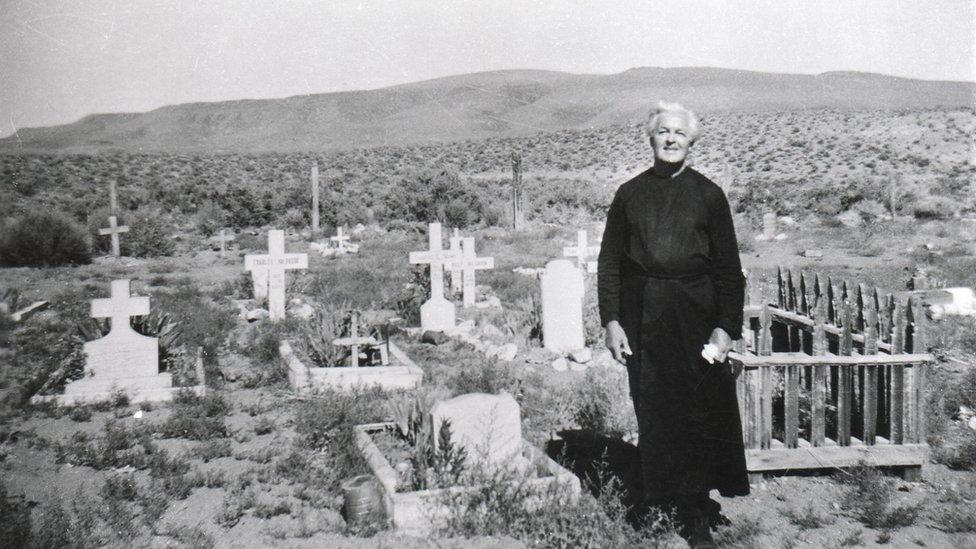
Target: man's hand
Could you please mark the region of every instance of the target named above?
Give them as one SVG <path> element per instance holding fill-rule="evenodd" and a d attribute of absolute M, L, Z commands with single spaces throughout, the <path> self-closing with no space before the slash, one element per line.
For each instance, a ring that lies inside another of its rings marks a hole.
<path fill-rule="evenodd" d="M 708 342 L 716 347 L 717 351 L 715 358 L 719 364 L 724 363 L 729 352 L 732 348 L 732 339 L 724 329 L 720 328 L 715 328 L 712 333 Z M 608 331 L 608 342 L 609 340 L 609 329 Z"/>
<path fill-rule="evenodd" d="M 626 365 L 626 357 L 632 354 L 625 332 L 617 320 L 608 322 L 606 326 L 606 335 L 605 342 L 614 359 L 620 363 Z"/>

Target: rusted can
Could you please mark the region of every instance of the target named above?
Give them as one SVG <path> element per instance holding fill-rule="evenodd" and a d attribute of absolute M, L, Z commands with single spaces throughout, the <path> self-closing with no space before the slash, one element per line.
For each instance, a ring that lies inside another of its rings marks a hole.
<path fill-rule="evenodd" d="M 343 482 L 341 486 L 344 497 L 344 514 L 348 527 L 359 528 L 373 524 L 378 525 L 384 515 L 382 505 L 382 497 L 379 484 L 374 475 L 360 475 Z"/>

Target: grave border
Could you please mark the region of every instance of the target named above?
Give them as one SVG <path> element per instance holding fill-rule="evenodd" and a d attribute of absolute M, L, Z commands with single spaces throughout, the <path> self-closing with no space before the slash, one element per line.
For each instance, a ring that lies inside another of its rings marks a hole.
<path fill-rule="evenodd" d="M 371 471 L 378 479 L 382 496 L 382 503 L 387 519 L 394 529 L 407 535 L 424 536 L 431 532 L 434 520 L 445 515 L 448 509 L 438 501 L 448 494 L 461 494 L 482 489 L 482 485 L 467 486 L 406 492 L 396 492 L 397 473 L 373 441 L 372 433 L 396 428 L 395 422 L 382 422 L 354 426 L 355 444 Z M 579 478 L 522 438 L 522 454 L 533 463 L 539 463 L 549 476 L 530 479 L 526 482 L 537 494 L 556 487 L 564 489 L 568 504 L 576 504 L 582 491 Z"/>
<path fill-rule="evenodd" d="M 411 389 L 420 385 L 424 374 L 422 369 L 418 366 L 400 349 L 390 340 L 389 345 L 390 355 L 401 364 L 394 366 L 364 366 L 354 367 L 346 365 L 312 368 L 304 364 L 295 353 L 290 340 L 281 340 L 278 352 L 287 365 L 289 383 L 292 388 L 300 392 L 311 391 L 324 388 L 331 388 L 348 391 L 357 386 L 366 387 L 376 385 L 384 389 Z"/>

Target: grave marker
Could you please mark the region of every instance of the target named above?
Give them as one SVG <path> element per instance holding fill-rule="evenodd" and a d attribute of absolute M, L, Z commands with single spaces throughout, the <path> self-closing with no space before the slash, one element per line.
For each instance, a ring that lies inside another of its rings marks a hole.
<path fill-rule="evenodd" d="M 422 251 L 410 252 L 409 259 L 411 264 L 430 264 L 431 297 L 421 306 L 421 324 L 424 331 L 443 331 L 453 329 L 455 325 L 455 314 L 454 305 L 444 297 L 443 272 L 444 266 L 460 258 L 456 251 L 442 249 L 441 223 L 430 223 L 428 233 L 429 251 Z"/>
<path fill-rule="evenodd" d="M 235 235 L 232 234 L 228 235 L 225 229 L 221 229 L 218 236 L 212 238 L 220 243 L 220 251 L 219 253 L 220 257 L 224 257 L 226 249 L 226 242 L 232 241 L 236 239 Z"/>
<path fill-rule="evenodd" d="M 577 258 L 577 264 L 579 268 L 586 268 L 587 272 L 594 273 L 597 269 L 597 263 L 594 261 L 587 261 L 588 257 L 599 254 L 600 246 L 587 247 L 587 234 L 586 230 L 579 230 L 577 234 L 577 246 L 564 247 L 563 252 L 563 257 L 573 257 Z"/>
<path fill-rule="evenodd" d="M 464 237 L 462 240 L 462 250 L 461 259 L 451 264 L 452 269 L 459 267 L 462 272 L 463 286 L 463 306 L 467 307 L 475 305 L 476 295 L 477 287 L 476 289 L 475 274 L 476 270 L 485 269 L 494 269 L 493 257 L 476 257 L 474 237 Z"/>
<path fill-rule="evenodd" d="M 336 236 L 330 237 L 330 241 L 336 243 L 337 249 L 337 253 L 341 254 L 349 251 L 346 246 L 346 242 L 350 240 L 349 236 L 343 234 L 343 227 L 339 226 L 336 230 L 337 230 Z"/>
<path fill-rule="evenodd" d="M 117 219 L 116 215 L 110 215 L 109 220 L 110 227 L 99 229 L 99 235 L 111 235 L 112 254 L 116 257 L 121 257 L 119 234 L 122 233 L 129 232 L 129 226 L 117 226 Z"/>
<path fill-rule="evenodd" d="M 462 272 L 460 266 L 456 263 L 452 263 L 450 267 L 451 290 L 453 295 L 462 291 Z M 460 255 L 462 254 L 462 239 L 458 228 L 453 228 L 453 235 L 449 240 L 449 249 Z"/>
<path fill-rule="evenodd" d="M 319 209 L 319 173 L 317 165 L 313 165 L 311 169 L 311 183 L 312 203 L 311 220 L 313 233 L 317 233 L 319 229 L 320 214 Z"/>
<path fill-rule="evenodd" d="M 522 441 L 520 408 L 513 396 L 506 392 L 496 395 L 477 393 L 466 394 L 436 403 L 430 412 L 432 421 L 433 447 L 437 448 L 438 438 L 442 423 L 448 420 L 451 433 L 451 442 L 465 451 L 468 465 L 485 466 L 490 470 L 520 464 L 522 455 Z"/>
<path fill-rule="evenodd" d="M 379 343 L 373 336 L 359 336 L 359 315 L 354 313 L 351 320 L 350 333 L 349 337 L 335 339 L 332 343 L 337 346 L 347 346 L 351 348 L 350 367 L 359 367 L 359 346 L 365 346 L 374 347 L 379 346 L 381 355 L 381 362 L 384 366 L 389 363 L 388 353 L 385 345 L 379 345 Z"/>
<path fill-rule="evenodd" d="M 543 339 L 545 348 L 561 355 L 585 347 L 583 325 L 583 306 L 584 284 L 582 272 L 568 260 L 553 260 L 548 263 L 541 278 Z"/>
<path fill-rule="evenodd" d="M 285 254 L 284 231 L 278 230 L 271 230 L 268 234 L 268 254 L 264 255 L 249 254 L 245 256 L 245 269 L 251 271 L 255 282 L 255 298 L 258 299 L 259 287 L 259 280 L 262 276 L 267 282 L 265 287 L 268 299 L 268 308 L 271 321 L 285 319 L 285 271 L 295 269 L 308 269 L 308 255 L 303 253 Z"/>
<path fill-rule="evenodd" d="M 776 238 L 777 230 L 777 217 L 775 213 L 770 212 L 763 215 L 763 230 L 762 234 L 764 240 L 771 241 Z"/>

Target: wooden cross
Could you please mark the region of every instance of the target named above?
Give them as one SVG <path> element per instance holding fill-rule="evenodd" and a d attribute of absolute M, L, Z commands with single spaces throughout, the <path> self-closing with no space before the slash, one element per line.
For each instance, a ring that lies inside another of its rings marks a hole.
<path fill-rule="evenodd" d="M 130 280 L 125 279 L 111 281 L 111 298 L 95 299 L 91 301 L 91 317 L 96 318 L 110 318 L 110 335 L 120 335 L 124 332 L 134 332 L 130 325 L 129 318 L 133 316 L 140 316 L 149 314 L 150 308 L 149 297 L 130 297 Z"/>
<path fill-rule="evenodd" d="M 462 272 L 460 266 L 456 263 L 451 265 L 450 269 L 451 287 L 452 294 L 462 291 Z M 460 255 L 462 252 L 462 239 L 458 228 L 453 228 L 453 235 L 449 239 L 449 249 L 456 252 Z"/>
<path fill-rule="evenodd" d="M 268 281 L 268 308 L 271 320 L 280 320 L 285 318 L 285 270 L 308 269 L 308 255 L 303 253 L 285 254 L 284 237 L 284 230 L 271 230 L 268 234 L 268 247 L 269 253 L 265 255 L 250 254 L 245 256 L 245 268 L 256 276 L 255 271 L 263 271 L 267 273 Z"/>
<path fill-rule="evenodd" d="M 371 336 L 366 337 L 358 336 L 359 324 L 358 314 L 353 314 L 351 321 L 350 336 L 345 338 L 336 338 L 332 343 L 337 346 L 347 346 L 351 348 L 351 367 L 359 367 L 359 346 L 368 346 L 372 347 L 376 346 L 380 343 Z M 385 356 L 385 348 L 381 347 L 381 362 L 385 363 L 389 360 Z"/>
<path fill-rule="evenodd" d="M 311 181 L 312 203 L 311 221 L 312 225 L 312 231 L 317 233 L 319 229 L 320 212 L 319 211 L 319 173 L 317 165 L 313 165 L 311 169 Z"/>
<path fill-rule="evenodd" d="M 596 272 L 597 264 L 595 261 L 587 261 L 588 257 L 598 254 L 600 250 L 599 246 L 587 247 L 587 234 L 585 230 L 579 230 L 577 234 L 577 247 L 564 247 L 563 252 L 563 257 L 576 257 L 578 267 L 582 268 L 586 268 L 587 272 Z"/>
<path fill-rule="evenodd" d="M 330 241 L 335 242 L 339 253 L 345 253 L 347 250 L 345 246 L 346 241 L 350 240 L 350 236 L 343 236 L 343 227 L 339 226 L 337 229 L 337 235 L 330 237 Z"/>
<path fill-rule="evenodd" d="M 474 305 L 476 296 L 475 271 L 481 269 L 490 269 L 494 268 L 493 257 L 484 257 L 480 258 L 476 257 L 474 237 L 466 237 L 462 239 L 462 255 L 460 260 L 456 261 L 451 264 L 452 269 L 459 268 L 463 273 L 463 305 L 466 307 Z"/>
<path fill-rule="evenodd" d="M 453 250 L 442 250 L 442 244 L 441 223 L 429 223 L 429 250 L 410 252 L 409 259 L 411 264 L 430 264 L 431 299 L 444 299 L 443 270 L 444 266 L 460 259 L 460 253 Z"/>
<path fill-rule="evenodd" d="M 212 237 L 220 243 L 220 257 L 224 257 L 227 242 L 235 240 L 236 236 L 232 234 L 228 235 L 225 229 L 221 229 L 219 236 Z"/>
<path fill-rule="evenodd" d="M 129 226 L 117 226 L 117 217 L 114 215 L 110 215 L 109 220 L 110 228 L 99 228 L 99 235 L 111 235 L 112 254 L 117 258 L 121 256 L 120 247 L 119 233 L 124 233 L 129 231 Z"/>

